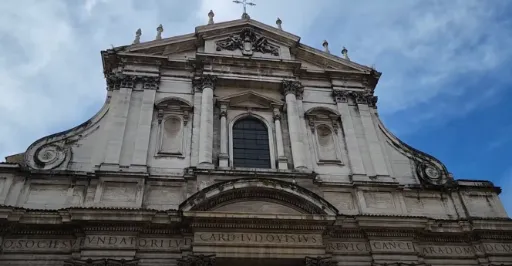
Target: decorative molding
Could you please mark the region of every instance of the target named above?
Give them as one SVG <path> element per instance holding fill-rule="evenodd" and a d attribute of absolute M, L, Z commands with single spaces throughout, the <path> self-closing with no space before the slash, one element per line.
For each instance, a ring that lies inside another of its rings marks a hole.
<path fill-rule="evenodd" d="M 282 83 L 282 90 L 284 95 L 293 94 L 298 98 L 296 99 L 302 99 L 304 88 L 301 83 L 300 81 L 290 80 L 283 80 Z"/>
<path fill-rule="evenodd" d="M 270 43 L 266 37 L 260 36 L 257 35 L 252 28 L 247 27 L 242 29 L 240 33 L 231 35 L 224 39 L 216 42 L 216 50 L 218 51 L 227 50 L 232 51 L 237 50 L 241 50 L 243 55 L 249 56 L 253 55 L 253 52 L 267 53 L 271 54 L 275 56 L 279 56 L 279 47 Z"/>
<path fill-rule="evenodd" d="M 189 255 L 180 259 L 177 260 L 177 266 L 214 266 L 215 264 L 215 255 L 205 255 L 201 254 L 199 255 Z"/>
<path fill-rule="evenodd" d="M 217 76 L 211 75 L 201 75 L 199 76 L 195 76 L 192 81 L 193 86 L 196 92 L 197 91 L 201 91 L 205 88 L 211 88 L 213 91 L 215 88 L 216 83 L 217 79 Z"/>
<path fill-rule="evenodd" d="M 305 266 L 333 266 L 337 265 L 337 262 L 331 259 L 333 258 L 330 257 L 319 257 L 321 256 L 316 257 L 312 257 L 306 256 L 305 259 Z"/>
<path fill-rule="evenodd" d="M 122 260 L 108 259 L 99 259 L 95 260 L 91 259 L 81 260 L 77 260 L 73 259 L 75 260 L 69 260 L 64 262 L 64 266 L 134 266 L 138 265 L 139 259 L 130 260 L 120 259 Z"/>
<path fill-rule="evenodd" d="M 414 263 L 416 262 L 409 263 L 403 262 L 385 263 L 374 263 L 376 262 L 372 263 L 372 266 L 430 266 L 430 264 L 420 263 Z"/>

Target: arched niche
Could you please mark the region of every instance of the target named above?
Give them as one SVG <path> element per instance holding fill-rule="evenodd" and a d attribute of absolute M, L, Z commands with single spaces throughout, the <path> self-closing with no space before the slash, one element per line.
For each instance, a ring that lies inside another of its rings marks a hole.
<path fill-rule="evenodd" d="M 173 97 L 166 97 L 155 102 L 155 109 L 157 113 L 158 129 L 157 156 L 185 157 L 188 152 L 187 141 L 190 137 L 189 118 L 192 108 L 191 103 L 181 98 Z"/>
<path fill-rule="evenodd" d="M 308 110 L 305 114 L 310 132 L 310 142 L 315 154 L 317 164 L 342 164 L 343 138 L 340 127 L 341 117 L 336 110 L 326 107 L 315 107 Z"/>

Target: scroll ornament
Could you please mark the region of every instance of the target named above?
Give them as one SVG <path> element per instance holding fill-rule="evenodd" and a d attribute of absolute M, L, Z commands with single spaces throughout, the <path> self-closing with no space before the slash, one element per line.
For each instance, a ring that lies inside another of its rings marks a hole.
<path fill-rule="evenodd" d="M 69 155 L 70 151 L 68 147 L 54 143 L 55 144 L 51 144 L 45 145 L 36 150 L 34 158 L 34 161 L 37 166 L 42 169 L 52 169 L 56 168 L 62 164 L 66 159 Z"/>

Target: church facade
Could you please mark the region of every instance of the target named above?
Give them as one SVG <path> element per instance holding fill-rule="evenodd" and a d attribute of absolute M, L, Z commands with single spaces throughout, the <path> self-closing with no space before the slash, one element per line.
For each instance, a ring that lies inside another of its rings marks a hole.
<path fill-rule="evenodd" d="M 0 167 L 0 265 L 178 265 L 182 266 L 245 265 L 347 265 L 351 266 L 412 265 L 512 265 L 512 225 L 498 196 L 501 190 L 488 181 L 456 180 L 439 160 L 404 143 L 387 130 L 379 118 L 375 91 L 381 72 L 351 61 L 345 48 L 341 57 L 331 54 L 327 43 L 319 50 L 301 43 L 300 37 L 283 30 L 279 19 L 275 27 L 253 20 L 246 14 L 239 20 L 215 23 L 211 12 L 209 24 L 195 27 L 195 33 L 162 39 L 160 26 L 155 40 L 141 43 L 139 30 L 133 44 L 101 51 L 107 87 L 106 103 L 96 115 L 78 127 L 38 139 L 22 154 L 10 156 Z"/>

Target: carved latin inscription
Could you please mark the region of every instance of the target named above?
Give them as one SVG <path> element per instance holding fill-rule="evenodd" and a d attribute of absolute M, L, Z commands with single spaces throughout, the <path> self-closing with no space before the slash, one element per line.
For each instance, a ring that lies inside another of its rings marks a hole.
<path fill-rule="evenodd" d="M 322 243 L 321 236 L 316 234 L 289 234 L 267 233 L 196 233 L 194 241 L 197 243 L 222 243 L 241 244 L 239 243 L 248 244 L 271 244 L 294 245 L 321 245 Z"/>
<path fill-rule="evenodd" d="M 370 242 L 370 246 L 373 252 L 413 252 L 415 251 L 413 243 L 409 241 L 389 241 L 371 240 Z"/>
<path fill-rule="evenodd" d="M 472 247 L 468 246 L 441 246 L 427 245 L 422 247 L 422 253 L 426 256 L 474 256 L 474 252 Z"/>
<path fill-rule="evenodd" d="M 180 251 L 181 249 L 190 247 L 192 240 L 191 238 L 140 238 L 129 236 L 99 236 L 91 235 L 84 238 L 76 239 L 5 239 L 3 242 L 2 247 L 5 252 L 11 252 L 28 250 L 29 251 L 70 252 L 74 249 L 83 248 L 118 249 L 128 248 L 133 249 L 145 250 Z"/>

